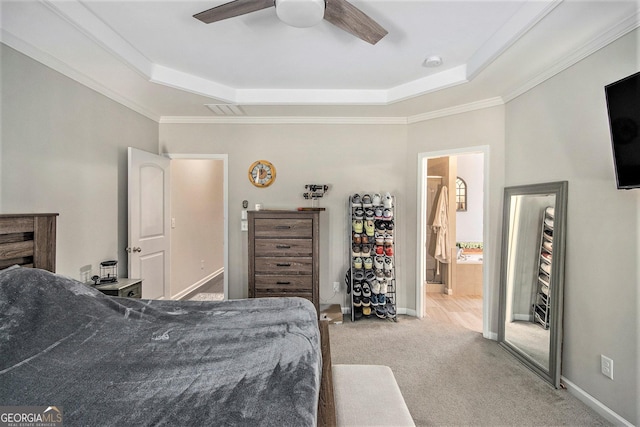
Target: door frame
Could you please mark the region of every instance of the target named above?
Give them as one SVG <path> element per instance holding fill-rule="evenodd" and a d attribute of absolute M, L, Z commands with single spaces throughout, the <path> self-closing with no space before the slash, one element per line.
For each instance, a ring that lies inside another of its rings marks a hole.
<path fill-rule="evenodd" d="M 224 300 L 228 299 L 229 257 L 229 239 L 228 216 L 228 154 L 192 154 L 170 153 L 164 153 L 162 154 L 172 160 L 177 159 L 198 159 L 219 160 L 223 161 L 223 238 L 223 255 L 224 259 L 223 263 L 224 275 L 223 273 Z"/>
<path fill-rule="evenodd" d="M 491 259 L 492 248 L 488 244 L 491 234 L 489 216 L 490 196 L 489 192 L 490 166 L 490 146 L 484 145 L 453 149 L 418 153 L 417 159 L 418 163 L 417 172 L 417 225 L 418 235 L 416 252 L 417 256 L 416 263 L 417 268 L 416 275 L 417 280 L 416 287 L 416 314 L 418 318 L 424 317 L 424 309 L 426 270 L 426 241 L 427 219 L 427 186 L 426 182 L 428 173 L 427 166 L 428 159 L 433 158 L 456 156 L 468 154 L 483 153 L 483 159 L 483 251 L 485 260 Z M 491 301 L 489 293 L 489 279 L 491 275 L 491 263 L 484 262 L 483 267 L 483 337 L 491 339 L 489 320 L 489 305 Z"/>

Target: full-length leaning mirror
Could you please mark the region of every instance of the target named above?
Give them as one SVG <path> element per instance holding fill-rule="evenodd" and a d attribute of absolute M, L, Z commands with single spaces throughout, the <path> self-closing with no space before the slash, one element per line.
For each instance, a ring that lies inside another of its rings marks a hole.
<path fill-rule="evenodd" d="M 558 389 L 560 383 L 562 335 L 563 289 L 567 194 L 568 183 L 564 181 L 505 188 L 503 214 L 499 343 L 527 366 Z"/>

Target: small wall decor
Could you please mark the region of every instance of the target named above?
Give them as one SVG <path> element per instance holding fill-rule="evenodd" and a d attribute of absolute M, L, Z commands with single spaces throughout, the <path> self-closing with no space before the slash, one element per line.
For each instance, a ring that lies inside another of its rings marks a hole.
<path fill-rule="evenodd" d="M 262 188 L 267 187 L 273 183 L 276 177 L 276 169 L 274 165 L 268 161 L 264 160 L 257 160 L 249 167 L 248 174 L 248 179 L 254 186 Z"/>
<path fill-rule="evenodd" d="M 318 202 L 318 199 L 322 198 L 328 190 L 329 186 L 324 184 L 307 184 L 304 189 L 309 191 L 303 193 L 303 197 L 307 200 L 311 200 L 311 208 L 300 208 L 297 210 L 324 210 L 324 208 L 320 208 L 317 206 Z"/>
<path fill-rule="evenodd" d="M 457 176 L 456 183 L 456 210 L 462 212 L 467 211 L 467 185 L 465 181 L 461 178 Z"/>

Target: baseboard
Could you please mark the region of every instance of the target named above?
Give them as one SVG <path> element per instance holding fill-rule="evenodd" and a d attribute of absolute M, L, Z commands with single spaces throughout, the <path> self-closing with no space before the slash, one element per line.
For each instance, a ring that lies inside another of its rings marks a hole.
<path fill-rule="evenodd" d="M 577 398 L 600 415 L 615 425 L 633 427 L 634 425 L 619 415 L 575 384 L 570 381 L 563 376 L 561 378 L 562 383 L 566 386 L 568 392 Z"/>
<path fill-rule="evenodd" d="M 203 278 L 197 282 L 180 292 L 175 295 L 173 295 L 171 299 L 176 300 L 184 299 L 186 297 L 191 294 L 200 287 L 204 285 L 218 276 L 224 273 L 224 267 L 218 270 Z"/>

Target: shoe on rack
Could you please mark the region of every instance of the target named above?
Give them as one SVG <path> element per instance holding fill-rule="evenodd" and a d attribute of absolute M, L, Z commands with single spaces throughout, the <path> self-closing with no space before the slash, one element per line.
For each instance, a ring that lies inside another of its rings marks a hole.
<path fill-rule="evenodd" d="M 355 257 L 353 261 L 353 265 L 354 269 L 362 269 L 363 263 L 363 261 L 361 257 Z"/>
<path fill-rule="evenodd" d="M 351 206 L 354 207 L 360 207 L 362 206 L 360 194 L 355 193 L 351 199 Z"/>
<path fill-rule="evenodd" d="M 389 209 L 393 207 L 393 201 L 392 197 L 388 191 L 383 197 L 383 204 L 384 208 Z"/>
<path fill-rule="evenodd" d="M 361 237 L 361 243 L 363 244 L 367 244 L 369 243 L 369 239 L 367 235 L 366 234 L 362 234 Z"/>
<path fill-rule="evenodd" d="M 362 263 L 363 261 L 364 269 L 367 270 L 371 270 L 373 267 L 373 261 L 371 257 L 370 256 L 368 257 L 364 257 Z"/>
<path fill-rule="evenodd" d="M 396 318 L 396 309 L 392 301 L 390 300 L 386 303 L 385 307 L 388 319 L 389 318 Z"/>
<path fill-rule="evenodd" d="M 367 236 L 372 237 L 370 236 L 374 236 L 375 232 L 375 228 L 373 220 L 368 220 L 364 222 L 364 225 L 363 225 Z"/>
<path fill-rule="evenodd" d="M 393 235 L 388 233 L 385 233 L 384 238 L 384 243 L 388 244 L 392 244 L 393 242 Z"/>
<path fill-rule="evenodd" d="M 394 221 L 392 219 L 390 220 L 385 222 L 385 227 L 388 234 L 393 234 L 394 225 Z"/>
<path fill-rule="evenodd" d="M 375 206 L 379 206 L 382 204 L 382 200 L 380 194 L 377 193 L 373 195 L 372 200 L 372 204 Z"/>
<path fill-rule="evenodd" d="M 392 279 L 393 277 L 393 270 L 391 269 L 387 270 L 384 270 L 384 277 L 388 279 Z"/>
<path fill-rule="evenodd" d="M 362 256 L 362 246 L 354 243 L 352 246 L 352 255 L 353 257 L 357 257 Z"/>
<path fill-rule="evenodd" d="M 381 256 L 376 256 L 374 259 L 374 266 L 376 269 L 383 270 L 384 268 L 384 258 Z"/>
<path fill-rule="evenodd" d="M 377 219 L 383 219 L 384 217 L 384 211 L 382 207 L 380 206 L 379 206 L 375 208 L 374 213 L 374 217 Z"/>
<path fill-rule="evenodd" d="M 378 318 L 385 319 L 387 316 L 386 306 L 383 304 L 381 304 L 375 307 L 375 313 Z"/>
<path fill-rule="evenodd" d="M 371 291 L 371 287 L 369 283 L 368 282 L 364 282 L 362 285 L 362 293 L 363 297 L 365 297 L 370 298 L 372 294 Z"/>
<path fill-rule="evenodd" d="M 383 245 L 384 243 L 384 233 L 380 232 L 376 232 L 375 235 L 375 241 L 376 245 Z"/>
<path fill-rule="evenodd" d="M 389 244 L 385 244 L 384 248 L 385 254 L 388 257 L 392 257 L 393 255 L 393 245 Z"/>
<path fill-rule="evenodd" d="M 379 280 L 384 278 L 384 271 L 380 269 L 376 268 L 374 268 L 374 272 L 377 280 Z"/>
<path fill-rule="evenodd" d="M 384 259 L 384 269 L 389 271 L 393 269 L 393 259 L 387 256 Z"/>
<path fill-rule="evenodd" d="M 365 194 L 362 198 L 362 207 L 364 208 L 368 208 L 372 207 L 372 200 L 369 194 Z"/>
<path fill-rule="evenodd" d="M 362 295 L 362 286 L 360 281 L 355 281 L 353 287 L 353 296 L 356 297 L 361 297 Z"/>
<path fill-rule="evenodd" d="M 370 209 L 366 209 L 365 212 L 365 220 L 370 221 L 374 220 L 375 216 L 374 210 Z"/>
<path fill-rule="evenodd" d="M 356 307 L 361 307 L 362 305 L 361 297 L 359 296 L 355 296 L 354 294 L 353 299 L 353 306 Z"/>
<path fill-rule="evenodd" d="M 376 295 L 380 293 L 380 283 L 378 280 L 374 280 L 371 286 L 371 291 L 373 295 Z"/>
<path fill-rule="evenodd" d="M 378 256 L 384 255 L 384 250 L 383 246 L 377 244 L 375 252 Z"/>
<path fill-rule="evenodd" d="M 379 302 L 378 301 L 378 296 L 377 294 L 373 294 L 370 300 L 371 302 L 371 306 L 378 306 Z"/>
<path fill-rule="evenodd" d="M 354 317 L 357 321 L 357 319 L 361 319 L 363 316 L 362 308 L 358 307 L 356 308 L 354 308 Z"/>
<path fill-rule="evenodd" d="M 371 246 L 367 244 L 363 244 L 361 247 L 360 252 L 361 250 L 361 256 L 367 257 L 371 256 Z"/>
<path fill-rule="evenodd" d="M 385 306 L 386 304 L 386 295 L 382 293 L 381 292 L 378 296 L 378 304 L 381 306 Z"/>
<path fill-rule="evenodd" d="M 354 269 L 354 280 L 356 280 L 361 281 L 365 279 L 365 276 L 363 270 L 359 269 Z"/>
<path fill-rule="evenodd" d="M 378 282 L 380 286 L 379 289 L 379 294 L 386 294 L 388 290 L 387 289 L 388 284 L 387 280 L 383 278 L 384 279 L 379 279 Z"/>
<path fill-rule="evenodd" d="M 361 208 L 355 208 L 353 214 L 355 219 L 358 220 L 363 220 L 364 218 L 364 210 Z"/>
<path fill-rule="evenodd" d="M 383 218 L 387 220 L 389 220 L 393 218 L 393 210 L 391 209 L 384 209 L 383 214 Z"/>
<path fill-rule="evenodd" d="M 371 308 L 368 306 L 366 306 L 362 308 L 362 312 L 364 316 L 369 317 L 371 314 Z"/>
<path fill-rule="evenodd" d="M 362 233 L 363 231 L 363 223 L 362 219 L 359 220 L 357 219 L 353 221 L 353 230 L 357 233 Z"/>
<path fill-rule="evenodd" d="M 374 270 L 366 270 L 365 273 L 365 280 L 369 282 L 373 281 L 376 277 L 374 272 L 372 271 Z"/>
<path fill-rule="evenodd" d="M 352 240 L 354 244 L 361 244 L 362 242 L 361 238 L 361 234 L 357 233 L 354 232 L 352 235 Z"/>

